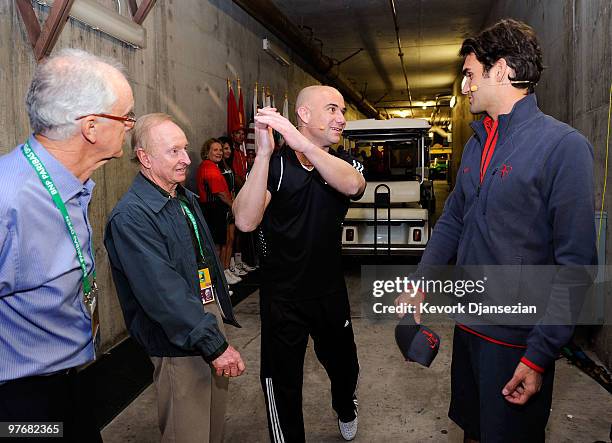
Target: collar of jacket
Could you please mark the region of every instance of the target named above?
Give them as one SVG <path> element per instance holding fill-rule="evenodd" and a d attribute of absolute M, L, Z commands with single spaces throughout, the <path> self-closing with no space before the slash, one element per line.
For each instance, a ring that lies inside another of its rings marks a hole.
<path fill-rule="evenodd" d="M 535 93 L 531 93 L 526 96 L 515 103 L 510 113 L 504 114 L 498 116 L 498 129 L 499 139 L 504 138 L 510 133 L 537 114 L 539 110 Z M 469 123 L 478 138 L 483 141 L 487 139 L 487 135 L 483 120 L 482 119 Z"/>
<path fill-rule="evenodd" d="M 136 195 L 138 195 L 150 208 L 153 212 L 158 213 L 170 200 L 170 198 L 162 194 L 157 187 L 148 180 L 139 171 L 132 185 L 132 189 Z M 177 192 L 183 192 L 188 201 L 193 204 L 195 194 L 180 185 L 177 185 L 182 189 L 177 188 Z"/>

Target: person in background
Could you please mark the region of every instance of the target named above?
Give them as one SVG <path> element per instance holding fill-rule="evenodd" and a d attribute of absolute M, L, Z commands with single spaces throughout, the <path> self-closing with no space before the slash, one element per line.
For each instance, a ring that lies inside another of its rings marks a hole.
<path fill-rule="evenodd" d="M 238 193 L 244 184 L 246 179 L 248 167 L 246 159 L 245 134 L 245 129 L 241 127 L 234 127 L 230 135 L 232 142 L 232 161 L 231 165 L 235 175 L 236 187 L 236 193 Z M 238 230 L 235 234 L 233 262 L 229 266 L 238 272 L 237 273 L 249 272 L 257 268 L 248 265 L 246 259 L 254 263 L 253 259 L 255 255 L 254 248 L 253 236 Z"/>
<path fill-rule="evenodd" d="M 255 150 L 250 149 L 250 150 L 247 151 L 247 170 L 250 174 L 250 172 L 253 166 L 256 155 Z"/>
<path fill-rule="evenodd" d="M 227 233 L 225 245 L 221 249 L 221 256 L 225 267 L 234 275 L 241 278 L 248 273 L 241 262 L 238 267 L 233 256 L 233 249 L 235 238 L 235 224 L 232 210 L 228 211 L 227 229 Z M 231 142 L 229 138 L 225 137 L 219 137 L 219 140 L 222 145 L 223 153 L 223 157 L 218 166 L 227 183 L 229 191 L 233 199 L 236 194 L 236 187 L 235 174 L 232 168 L 234 152 L 231 147 Z"/>
<path fill-rule="evenodd" d="M 0 323 L 2 330 L 0 341 L 0 422 L 63 422 L 63 442 L 102 442 L 93 409 L 96 400 L 94 386 L 82 386 L 76 368 L 94 360 L 98 341 L 98 301 L 92 228 L 87 215 L 94 185 L 91 174 L 110 160 L 122 156 L 124 136 L 134 125 L 132 90 L 119 63 L 114 60 L 101 58 L 78 49 L 64 49 L 37 65 L 26 98 L 26 107 L 33 133 L 26 142 L 0 158 Z"/>
<path fill-rule="evenodd" d="M 219 139 L 211 138 L 202 145 L 201 152 L 202 162 L 199 167 L 196 177 L 201 208 L 211 232 L 217 253 L 221 259 L 223 265 L 225 277 L 229 284 L 237 284 L 242 280 L 239 276 L 231 272 L 229 268 L 229 257 L 225 261 L 224 250 L 227 244 L 228 230 L 228 219 L 233 201 L 233 196 L 220 168 L 224 156 L 223 147 Z"/>
<path fill-rule="evenodd" d="M 241 126 L 233 130 L 230 135 L 232 141 L 231 146 L 233 152 L 232 159 L 232 170 L 234 171 L 236 183 L 236 187 L 237 193 L 242 187 L 246 179 L 247 169 L 246 157 L 245 155 L 246 149 L 244 144 L 245 140 L 245 130 Z"/>

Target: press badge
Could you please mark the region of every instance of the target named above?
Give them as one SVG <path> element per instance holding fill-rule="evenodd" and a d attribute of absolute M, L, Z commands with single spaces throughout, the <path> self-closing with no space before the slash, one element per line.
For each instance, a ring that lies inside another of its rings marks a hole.
<path fill-rule="evenodd" d="M 203 268 L 198 270 L 199 281 L 200 289 L 200 297 L 203 304 L 205 305 L 214 301 L 215 301 L 214 290 L 211 279 L 210 272 L 209 268 Z"/>
<path fill-rule="evenodd" d="M 91 290 L 87 293 L 83 292 L 83 301 L 88 310 L 91 319 L 92 339 L 94 347 L 95 356 L 97 356 L 100 347 L 99 314 L 97 299 L 99 295 L 98 287 L 95 279 L 92 279 L 90 285 Z"/>

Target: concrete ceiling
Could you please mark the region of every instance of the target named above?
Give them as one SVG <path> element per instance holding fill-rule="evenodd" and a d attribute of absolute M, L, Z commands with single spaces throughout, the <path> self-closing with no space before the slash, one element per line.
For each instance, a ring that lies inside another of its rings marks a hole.
<path fill-rule="evenodd" d="M 312 36 L 313 45 L 322 45 L 322 53 L 340 62 L 363 47 L 362 51 L 335 67 L 375 106 L 379 108 L 408 106 L 408 95 L 398 52 L 390 0 L 273 0 L 274 4 L 308 37 Z M 487 17 L 491 0 L 395 0 L 399 31 L 408 79 L 413 102 L 434 101 L 436 96 L 450 94 L 462 61 L 457 54 L 463 39 L 481 29 Z M 419 114 L 431 114 L 431 110 Z"/>

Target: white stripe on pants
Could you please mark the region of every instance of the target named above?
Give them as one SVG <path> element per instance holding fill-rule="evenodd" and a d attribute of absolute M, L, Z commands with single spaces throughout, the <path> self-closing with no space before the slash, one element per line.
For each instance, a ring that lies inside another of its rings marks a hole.
<path fill-rule="evenodd" d="M 274 443 L 284 443 L 284 439 L 282 431 L 278 417 L 274 395 L 272 380 L 271 378 L 266 378 L 266 393 L 268 401 L 268 412 L 270 421 L 272 424 L 274 440 Z"/>

